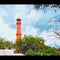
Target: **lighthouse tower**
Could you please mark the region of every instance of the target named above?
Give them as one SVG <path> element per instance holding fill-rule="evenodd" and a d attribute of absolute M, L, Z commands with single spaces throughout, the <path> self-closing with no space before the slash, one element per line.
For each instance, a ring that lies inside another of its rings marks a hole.
<path fill-rule="evenodd" d="M 22 37 L 21 30 L 21 20 L 22 19 L 18 18 L 15 20 L 17 21 L 16 24 L 16 40 L 21 40 L 21 35 Z"/>
<path fill-rule="evenodd" d="M 22 53 L 21 46 L 20 48 L 21 44 L 21 35 L 22 37 L 21 30 L 21 20 L 22 19 L 18 18 L 16 20 L 16 50 L 13 52 L 18 53 Z"/>

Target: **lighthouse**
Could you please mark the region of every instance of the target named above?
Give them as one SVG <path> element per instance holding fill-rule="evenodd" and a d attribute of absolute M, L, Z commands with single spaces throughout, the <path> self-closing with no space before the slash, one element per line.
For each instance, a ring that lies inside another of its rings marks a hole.
<path fill-rule="evenodd" d="M 15 20 L 17 21 L 16 24 L 16 40 L 21 40 L 21 35 L 22 37 L 21 30 L 21 20 L 22 19 L 18 18 Z"/>
<path fill-rule="evenodd" d="M 16 20 L 16 48 L 15 53 L 22 53 L 21 46 L 20 48 L 21 44 L 21 35 L 22 37 L 21 30 L 21 20 L 22 19 L 18 18 Z"/>

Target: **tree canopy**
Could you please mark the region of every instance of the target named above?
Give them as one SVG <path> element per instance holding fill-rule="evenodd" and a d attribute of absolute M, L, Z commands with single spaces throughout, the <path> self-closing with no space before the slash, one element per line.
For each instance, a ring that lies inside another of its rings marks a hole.
<path fill-rule="evenodd" d="M 35 8 L 35 9 L 39 10 L 37 9 L 42 8 L 43 10 L 50 6 L 51 6 L 51 8 L 60 8 L 60 4 L 34 4 Z M 56 9 L 54 10 L 56 13 Z"/>

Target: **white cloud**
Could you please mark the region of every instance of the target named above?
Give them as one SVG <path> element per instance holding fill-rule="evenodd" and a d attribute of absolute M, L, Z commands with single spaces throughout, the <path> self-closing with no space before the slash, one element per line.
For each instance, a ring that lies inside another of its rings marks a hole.
<path fill-rule="evenodd" d="M 0 6 L 0 37 L 5 38 L 5 39 L 13 42 L 13 40 L 14 42 L 16 38 L 15 37 L 15 30 L 9 27 L 9 23 L 8 25 L 9 21 L 7 24 L 5 22 L 9 20 L 5 20 L 6 16 L 7 18 L 9 14 L 3 7 Z"/>
<path fill-rule="evenodd" d="M 15 30 L 10 28 L 8 24 L 4 24 L 3 19 L 4 18 L 0 18 L 0 35 L 1 37 L 6 39 L 10 41 L 15 41 Z"/>
<path fill-rule="evenodd" d="M 35 36 L 39 35 L 38 34 L 37 31 L 38 33 L 38 29 L 33 28 L 35 27 L 30 26 L 26 26 L 25 32 L 22 34 L 26 35 L 24 34 L 30 35 L 28 34 Z"/>
<path fill-rule="evenodd" d="M 0 17 L 2 17 L 3 18 L 8 16 L 8 14 L 4 8 L 0 7 Z"/>
<path fill-rule="evenodd" d="M 56 37 L 58 37 L 51 29 L 48 31 L 43 31 L 40 36 L 41 37 L 42 37 L 46 40 L 45 44 L 49 46 L 58 48 L 60 47 L 60 39 Z M 56 46 L 57 46 L 58 47 L 56 47 Z"/>

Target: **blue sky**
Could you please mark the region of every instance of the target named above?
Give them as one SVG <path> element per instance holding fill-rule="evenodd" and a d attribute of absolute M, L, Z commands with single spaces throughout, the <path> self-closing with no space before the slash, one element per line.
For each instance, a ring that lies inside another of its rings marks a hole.
<path fill-rule="evenodd" d="M 20 17 L 22 21 L 21 20 L 22 24 L 22 33 L 23 37 L 25 33 L 26 34 L 29 35 L 30 34 L 34 36 L 39 36 L 45 31 L 49 31 L 52 27 L 53 26 L 49 24 L 50 22 L 50 20 L 55 19 L 55 20 L 60 19 L 60 9 L 58 8 L 57 7 L 57 12 L 55 13 L 54 9 L 50 7 L 47 7 L 45 12 L 41 9 L 35 10 L 34 6 L 32 4 L 28 5 L 30 4 L 25 5 L 21 4 L 23 5 L 19 4 L 21 5 L 10 5 L 12 4 L 8 5 L 9 4 L 5 5 L 0 5 L 0 36 L 8 40 L 13 42 L 14 40 L 15 42 L 16 36 L 15 37 L 16 31 L 16 18 L 19 17 Z M 52 24 L 54 24 L 53 22 Z"/>

